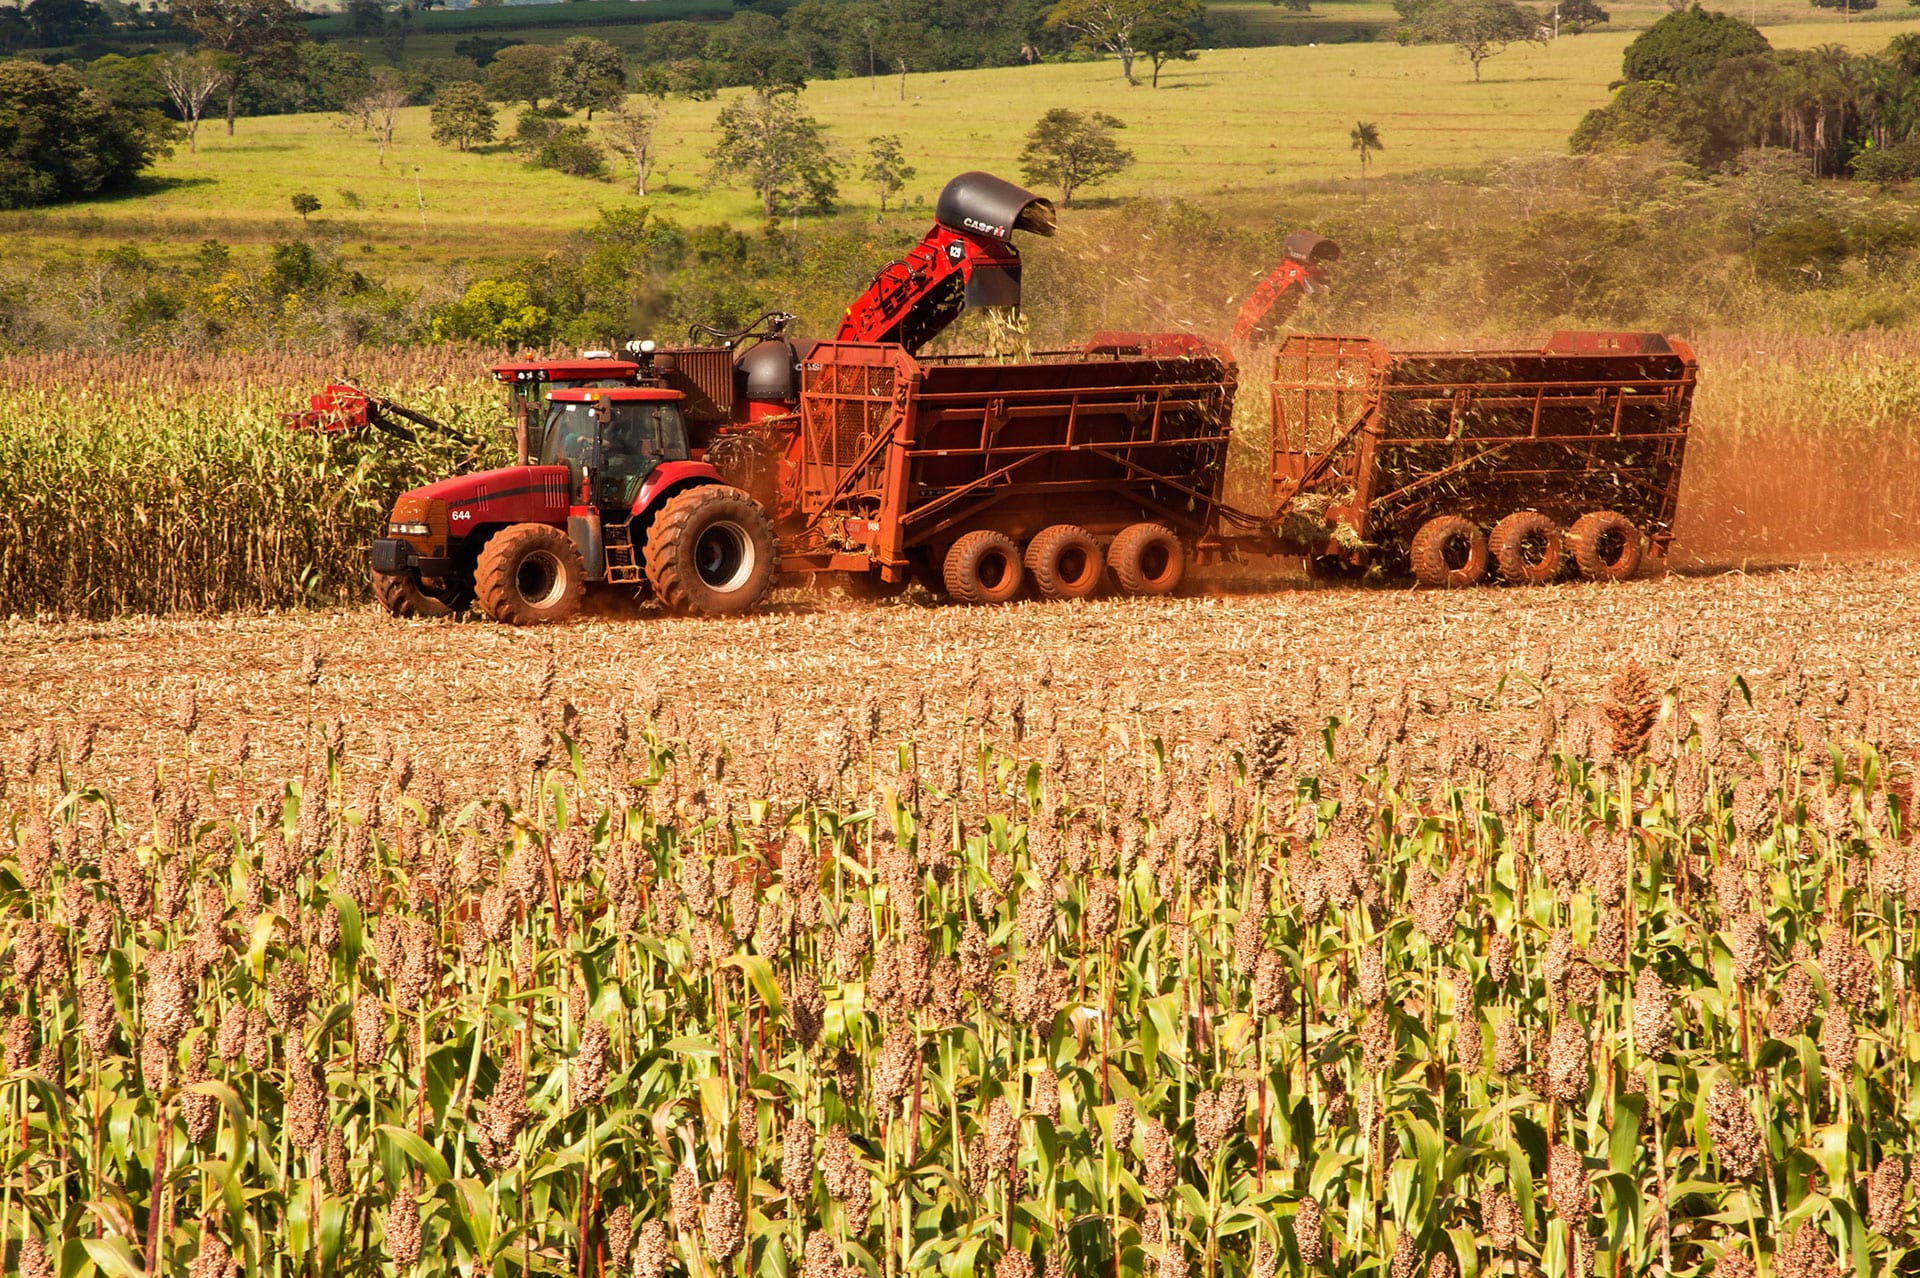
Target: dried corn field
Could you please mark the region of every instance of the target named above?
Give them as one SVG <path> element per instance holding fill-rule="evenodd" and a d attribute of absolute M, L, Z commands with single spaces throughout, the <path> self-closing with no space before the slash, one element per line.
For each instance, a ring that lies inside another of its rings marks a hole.
<path fill-rule="evenodd" d="M 386 350 L 213 355 L 59 353 L 0 358 L 0 602 L 0 615 L 102 618 L 140 612 L 202 612 L 346 604 L 367 598 L 366 550 L 398 492 L 453 472 L 505 461 L 503 395 L 484 375 L 490 352 L 464 346 Z M 1763 556 L 1913 552 L 1920 544 L 1911 494 L 1920 483 L 1920 350 L 1909 337 L 1806 338 L 1739 334 L 1711 335 L 1697 344 L 1703 369 L 1680 513 L 1675 562 L 1725 564 Z M 439 438 L 409 447 L 382 435 L 330 438 L 287 432 L 280 416 L 342 374 L 430 413 L 475 440 L 474 447 Z M 1228 496 L 1253 508 L 1265 506 L 1266 357 L 1258 354 L 1242 371 Z"/>
<path fill-rule="evenodd" d="M 767 615 L 720 623 L 598 620 L 543 634 L 349 615 L 5 626 L 0 635 L 4 1091 L 0 1091 L 0 1232 L 22 1274 L 763 1274 L 1545 1275 L 1894 1273 L 1908 1265 L 1915 1124 L 1913 748 L 1920 679 L 1920 580 L 1912 570 L 1826 569 L 1469 594 L 1328 591 L 980 611 L 789 602 Z"/>

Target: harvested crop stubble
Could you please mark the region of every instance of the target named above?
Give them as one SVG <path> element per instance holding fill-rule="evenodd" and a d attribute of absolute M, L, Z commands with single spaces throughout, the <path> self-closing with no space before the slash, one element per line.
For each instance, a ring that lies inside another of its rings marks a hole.
<path fill-rule="evenodd" d="M 1651 658 L 1632 679 L 1572 678 L 1542 658 L 1481 683 L 1481 710 L 1330 670 L 1284 704 L 1235 694 L 1202 717 L 1171 715 L 1131 690 L 1086 699 L 1071 738 L 1057 732 L 1064 664 L 1017 678 L 977 668 L 919 708 L 868 706 L 722 734 L 656 693 L 584 710 L 569 668 L 526 661 L 488 687 L 520 720 L 520 752 L 472 736 L 457 779 L 424 743 L 292 711 L 275 725 L 298 772 L 271 774 L 216 733 L 238 689 L 208 689 L 153 728 L 13 732 L 0 793 L 0 999 L 11 1015 L 0 1152 L 10 1232 L 54 1255 L 112 1254 L 123 1271 L 368 1274 L 559 1273 L 1040 1273 L 1273 1275 L 1280 1257 L 1328 1272 L 1693 1272 L 1729 1251 L 1819 1273 L 1838 1240 L 1890 1268 L 1913 1221 L 1897 1174 L 1916 1139 L 1911 1053 L 1860 1050 L 1840 1073 L 1814 1045 L 1840 1007 L 1863 1045 L 1913 1034 L 1912 777 L 1875 687 L 1782 654 L 1766 673 Z M 1777 936 L 1818 943 L 1743 983 L 1729 958 L 1726 920 L 1753 907 Z M 1835 996 L 1783 1042 L 1766 1032 L 1781 974 L 1812 956 Z M 322 647 L 275 673 L 301 700 L 334 697 L 360 675 Z M 1652 727 L 1623 755 L 1596 725 L 1629 688 Z M 1487 1018 L 1512 1029 L 1490 1071 L 1455 1046 Z M 1593 948 L 1617 903 L 1627 929 L 1617 962 Z M 1506 740 L 1492 706 L 1522 701 L 1530 731 Z M 109 770 L 126 732 L 141 754 L 130 776 Z M 1290 998 L 1259 999 L 1277 964 Z"/>
<path fill-rule="evenodd" d="M 643 618 L 586 621 L 539 633 L 482 625 L 396 622 L 371 611 L 202 620 L 128 619 L 105 624 L 0 624 L 0 728 L 36 724 L 75 734 L 89 721 L 109 730 L 100 743 L 106 775 L 124 779 L 197 686 L 200 753 L 218 758 L 244 747 L 259 775 L 294 775 L 306 765 L 299 723 L 340 724 L 362 742 L 383 729 L 461 784 L 487 779 L 498 753 L 538 746 L 511 690 L 564 664 L 570 696 L 581 706 L 617 701 L 639 715 L 670 706 L 712 736 L 798 746 L 831 727 L 847 749 L 866 738 L 853 722 L 884 695 L 911 722 L 926 705 L 944 722 L 975 702 L 1009 726 L 1017 710 L 1028 733 L 1051 727 L 1071 749 L 1098 739 L 1103 704 L 1178 717 L 1182 737 L 1208 732 L 1215 704 L 1244 697 L 1278 708 L 1349 681 L 1379 700 L 1403 677 L 1417 689 L 1432 732 L 1467 715 L 1495 741 L 1518 747 L 1538 729 L 1540 702 L 1517 677 L 1487 695 L 1507 671 L 1553 669 L 1559 685 L 1600 704 L 1619 661 L 1762 674 L 1777 663 L 1784 638 L 1795 637 L 1819 687 L 1840 679 L 1873 693 L 1895 739 L 1911 745 L 1920 726 L 1920 565 L 1885 564 L 1681 577 L 1610 587 L 1447 593 L 1365 590 L 1289 590 L 1271 594 L 1025 605 L 993 611 L 905 606 L 850 608 L 841 600 L 794 594 L 763 614 L 718 621 Z M 1735 694 L 1722 726 L 1730 738 L 1760 727 L 1764 718 Z M 1282 714 L 1256 726 L 1277 750 L 1299 735 L 1299 722 Z M 329 676 L 310 690 L 299 673 L 305 652 L 322 648 Z"/>

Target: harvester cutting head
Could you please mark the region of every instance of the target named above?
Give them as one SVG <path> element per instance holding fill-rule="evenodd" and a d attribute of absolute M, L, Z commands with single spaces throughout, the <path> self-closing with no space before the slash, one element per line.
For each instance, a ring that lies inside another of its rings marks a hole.
<path fill-rule="evenodd" d="M 291 429 L 313 431 L 326 434 L 336 434 L 367 427 L 370 423 L 369 410 L 371 398 L 365 391 L 348 383 L 329 384 L 323 392 L 310 397 L 310 409 L 285 414 L 283 419 Z"/>

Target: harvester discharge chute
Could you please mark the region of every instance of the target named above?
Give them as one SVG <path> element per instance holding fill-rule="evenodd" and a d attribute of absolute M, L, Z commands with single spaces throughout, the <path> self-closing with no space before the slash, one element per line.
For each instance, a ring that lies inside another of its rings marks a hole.
<path fill-rule="evenodd" d="M 1243 346 L 1250 341 L 1268 337 L 1289 317 L 1305 297 L 1326 292 L 1330 286 L 1327 265 L 1340 259 L 1340 248 L 1335 242 L 1308 231 L 1296 231 L 1288 236 L 1284 246 L 1282 263 L 1258 284 L 1243 304 L 1237 318 L 1232 337 L 1234 344 Z"/>

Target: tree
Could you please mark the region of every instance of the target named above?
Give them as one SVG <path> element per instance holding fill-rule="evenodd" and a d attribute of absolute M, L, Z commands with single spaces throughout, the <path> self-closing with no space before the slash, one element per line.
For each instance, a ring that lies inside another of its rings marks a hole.
<path fill-rule="evenodd" d="M 654 148 L 654 141 L 661 116 L 664 94 L 642 93 L 632 101 L 617 107 L 607 113 L 602 124 L 602 134 L 609 144 L 632 162 L 635 169 L 635 194 L 644 198 L 648 180 L 657 160 Z"/>
<path fill-rule="evenodd" d="M 125 110 L 163 110 L 169 104 L 169 95 L 157 72 L 158 55 L 143 55 L 131 58 L 116 54 L 107 54 L 88 63 L 82 72 L 87 85 L 103 95 L 117 108 Z"/>
<path fill-rule="evenodd" d="M 1054 108 L 1041 117 L 1027 136 L 1021 159 L 1023 177 L 1030 183 L 1057 186 L 1061 191 L 1063 205 L 1070 205 L 1075 191 L 1119 172 L 1134 163 L 1133 153 L 1120 147 L 1112 134 L 1126 125 L 1110 114 L 1096 111 L 1083 114 L 1066 108 Z"/>
<path fill-rule="evenodd" d="M 549 45 L 520 44 L 499 50 L 487 68 L 486 88 L 489 96 L 496 101 L 524 101 L 530 110 L 539 110 L 540 101 L 553 93 L 555 52 Z"/>
<path fill-rule="evenodd" d="M 551 77 L 551 92 L 556 101 L 570 110 L 585 110 L 590 121 L 595 109 L 617 106 L 624 99 L 626 78 L 624 58 L 619 49 L 603 40 L 582 37 L 565 40 L 553 58 Z"/>
<path fill-rule="evenodd" d="M 378 165 L 384 168 L 384 157 L 395 130 L 398 111 L 409 104 L 409 96 L 400 75 L 390 68 L 382 67 L 374 75 L 371 87 L 363 97 L 348 108 L 377 136 L 379 144 Z"/>
<path fill-rule="evenodd" d="M 875 184 L 879 194 L 881 215 L 885 214 L 889 197 L 900 190 L 915 176 L 916 170 L 906 163 L 900 137 L 896 135 L 871 137 L 869 145 L 869 163 L 861 176 Z"/>
<path fill-rule="evenodd" d="M 1701 83 L 1722 63 L 1746 56 L 1771 52 L 1769 41 L 1751 24 L 1722 13 L 1704 11 L 1696 7 L 1663 17 L 1629 43 L 1623 56 L 1623 78 L 1630 81 L 1653 80 L 1682 85 Z"/>
<path fill-rule="evenodd" d="M 1433 0 L 1415 11 L 1408 35 L 1413 42 L 1453 44 L 1472 65 L 1476 83 L 1481 79 L 1482 62 L 1504 51 L 1508 45 L 1518 42 L 1544 42 L 1541 15 L 1513 0 Z"/>
<path fill-rule="evenodd" d="M 548 121 L 544 139 L 532 152 L 529 158 L 534 166 L 578 177 L 603 177 L 607 174 L 605 153 L 594 140 L 587 124 Z"/>
<path fill-rule="evenodd" d="M 1176 0 L 1060 0 L 1048 14 L 1047 25 L 1074 32 L 1083 46 L 1109 52 L 1119 58 L 1124 78 L 1129 85 L 1136 84 L 1132 68 L 1138 49 L 1134 39 L 1138 26 L 1153 13 L 1172 4 Z"/>
<path fill-rule="evenodd" d="M 1560 0 L 1554 11 L 1556 34 L 1580 34 L 1595 26 L 1604 25 L 1610 22 L 1610 13 L 1592 0 Z"/>
<path fill-rule="evenodd" d="M 743 179 L 760 197 L 764 217 L 770 222 L 789 209 L 797 215 L 804 207 L 828 212 L 837 198 L 838 166 L 832 158 L 819 122 L 800 107 L 796 91 L 786 89 L 744 95 L 722 108 L 715 123 L 719 138 L 710 152 L 716 176 L 732 175 Z"/>
<path fill-rule="evenodd" d="M 1206 37 L 1207 12 L 1200 0 L 1169 0 L 1148 13 L 1135 29 L 1133 43 L 1138 53 L 1150 60 L 1152 67 L 1151 86 L 1157 88 L 1159 75 L 1164 64 L 1174 60 L 1191 61 L 1197 57 L 1197 50 Z"/>
<path fill-rule="evenodd" d="M 156 69 L 168 95 L 185 127 L 190 153 L 196 153 L 197 132 L 206 102 L 229 83 L 231 76 L 214 55 L 202 52 L 194 54 L 173 54 L 157 60 Z"/>
<path fill-rule="evenodd" d="M 551 314 L 546 308 L 535 304 L 524 282 L 488 278 L 470 283 L 460 300 L 445 307 L 432 321 L 432 333 L 435 341 L 464 340 L 508 347 L 543 345 L 551 336 Z"/>
<path fill-rule="evenodd" d="M 301 13 L 290 0 L 173 0 L 171 10 L 175 24 L 193 32 L 204 47 L 234 57 L 239 71 L 255 75 L 292 71 L 295 49 L 306 33 L 298 24 Z M 239 75 L 235 74 L 226 84 L 226 120 L 229 137 L 234 133 Z"/>
<path fill-rule="evenodd" d="M 308 192 L 299 192 L 292 196 L 290 202 L 294 211 L 302 217 L 304 224 L 312 213 L 318 211 L 321 207 L 321 202 L 316 196 Z"/>
<path fill-rule="evenodd" d="M 170 149 L 168 124 L 156 114 L 117 110 L 106 96 L 88 87 L 78 72 L 65 66 L 49 67 L 34 61 L 0 61 L 0 209 L 18 208 L 89 196 L 126 188 L 155 157 Z"/>
<path fill-rule="evenodd" d="M 91 0 L 31 0 L 22 11 L 25 22 L 42 48 L 70 45 L 87 33 L 109 25 L 102 7 Z"/>
<path fill-rule="evenodd" d="M 1351 149 L 1359 153 L 1361 169 L 1361 186 L 1363 203 L 1370 153 L 1385 150 L 1377 124 L 1373 122 L 1357 122 L 1350 134 Z"/>
<path fill-rule="evenodd" d="M 497 123 L 494 108 L 479 85 L 468 82 L 454 82 L 444 86 L 436 97 L 430 112 L 431 135 L 435 141 L 443 145 L 451 144 L 465 152 L 470 145 L 490 142 L 496 137 Z"/>

